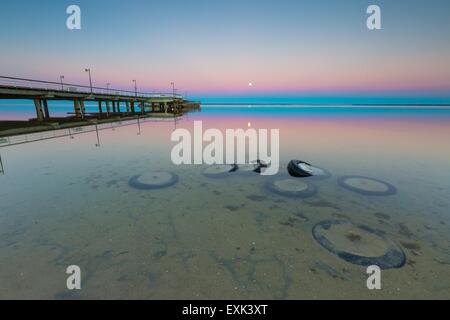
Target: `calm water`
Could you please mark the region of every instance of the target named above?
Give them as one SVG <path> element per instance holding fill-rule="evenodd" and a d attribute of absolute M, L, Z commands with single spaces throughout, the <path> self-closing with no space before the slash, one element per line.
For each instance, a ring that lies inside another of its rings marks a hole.
<path fill-rule="evenodd" d="M 223 108 L 204 107 L 202 112 L 190 114 L 178 121 L 154 121 L 143 124 L 139 136 L 137 124 L 100 132 L 101 147 L 96 147 L 96 132 L 3 148 L 0 149 L 5 174 L 0 176 L 0 298 L 130 298 L 235 299 L 364 298 L 450 298 L 450 169 L 450 109 L 396 108 L 312 108 L 239 106 Z M 249 121 L 253 128 L 280 129 L 281 167 L 279 177 L 286 176 L 286 166 L 291 159 L 301 159 L 323 167 L 333 174 L 329 179 L 309 182 L 317 188 L 317 193 L 310 198 L 298 199 L 272 193 L 264 187 L 272 177 L 234 173 L 222 179 L 207 178 L 202 173 L 204 166 L 174 166 L 169 158 L 173 144 L 169 138 L 175 127 L 192 129 L 194 120 L 202 120 L 204 128 L 247 128 Z M 382 291 L 369 291 L 366 287 L 366 268 L 344 261 L 324 248 L 311 236 L 315 223 L 332 219 L 338 219 L 380 230 L 406 254 L 406 264 L 401 268 L 382 271 Z M 397 195 L 374 197 L 351 192 L 338 185 L 337 178 L 346 174 L 372 177 L 388 182 L 398 189 Z M 141 191 L 131 188 L 128 183 L 130 177 L 153 170 L 170 171 L 179 175 L 179 183 L 166 189 Z M 82 290 L 74 292 L 66 289 L 66 268 L 70 265 L 79 265 L 82 271 Z"/>

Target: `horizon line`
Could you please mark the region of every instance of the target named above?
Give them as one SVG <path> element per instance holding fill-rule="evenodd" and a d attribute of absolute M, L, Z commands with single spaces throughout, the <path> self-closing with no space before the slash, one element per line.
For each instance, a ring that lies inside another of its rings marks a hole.
<path fill-rule="evenodd" d="M 306 103 L 308 104 L 302 103 L 247 103 L 243 102 L 241 103 L 237 102 L 229 103 L 230 102 L 220 103 L 215 102 L 213 103 L 200 103 L 204 106 L 218 106 L 222 105 L 227 106 L 304 106 L 325 107 L 329 106 L 344 107 L 362 107 L 366 106 L 371 107 L 371 106 L 378 107 L 432 107 L 450 107 L 450 104 L 446 104 L 432 103 L 434 104 L 426 103 L 400 103 L 396 104 L 392 103 Z"/>

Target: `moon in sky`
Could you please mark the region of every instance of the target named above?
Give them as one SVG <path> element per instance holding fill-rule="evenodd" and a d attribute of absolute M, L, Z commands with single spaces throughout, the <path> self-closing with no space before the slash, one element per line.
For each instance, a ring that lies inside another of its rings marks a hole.
<path fill-rule="evenodd" d="M 250 81 L 248 85 L 250 86 L 248 87 L 250 87 L 254 86 L 253 85 L 252 81 L 251 83 Z"/>

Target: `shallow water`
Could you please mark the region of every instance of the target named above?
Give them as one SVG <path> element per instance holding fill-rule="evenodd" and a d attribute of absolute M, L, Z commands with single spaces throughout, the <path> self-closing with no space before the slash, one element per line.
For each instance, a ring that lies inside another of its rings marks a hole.
<path fill-rule="evenodd" d="M 226 108 L 206 107 L 199 113 L 192 113 L 177 121 L 150 121 L 142 124 L 139 136 L 137 124 L 100 131 L 100 147 L 96 147 L 96 132 L 0 148 L 5 174 L 0 177 L 0 298 L 72 298 L 203 299 L 395 298 L 450 298 L 450 169 L 450 109 L 402 108 L 314 108 L 237 106 Z M 330 179 L 309 182 L 317 188 L 316 195 L 303 199 L 291 198 L 270 192 L 266 187 L 273 177 L 234 173 L 222 179 L 211 179 L 202 174 L 203 166 L 172 164 L 170 135 L 175 128 L 192 128 L 194 120 L 202 120 L 204 128 L 247 128 L 249 121 L 253 128 L 280 129 L 281 167 L 279 177 L 286 176 L 286 166 L 291 159 L 301 159 L 324 168 L 333 173 Z M 311 229 L 319 222 L 331 219 L 345 220 L 381 231 L 405 252 L 407 262 L 402 268 L 382 270 L 382 291 L 369 291 L 366 286 L 366 268 L 343 260 L 317 243 Z M 368 176 L 388 182 L 397 188 L 396 195 L 375 197 L 354 193 L 339 186 L 336 178 L 347 175 Z M 131 177 L 153 170 L 175 172 L 180 179 L 176 185 L 162 190 L 135 190 L 127 183 Z M 79 265 L 82 271 L 82 291 L 67 291 L 65 269 L 70 265 Z"/>

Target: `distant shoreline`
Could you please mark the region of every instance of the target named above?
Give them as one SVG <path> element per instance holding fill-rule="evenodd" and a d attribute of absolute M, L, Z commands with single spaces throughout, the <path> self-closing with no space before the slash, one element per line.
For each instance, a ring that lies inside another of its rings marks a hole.
<path fill-rule="evenodd" d="M 443 107 L 445 108 L 450 107 L 450 104 L 307 104 L 285 103 L 202 103 L 202 106 L 268 106 L 266 107 L 275 106 L 285 106 L 290 107 L 288 106 L 297 107 L 400 107 L 405 108 L 403 107 L 409 108 L 408 107 L 412 108 L 429 107 Z"/>

